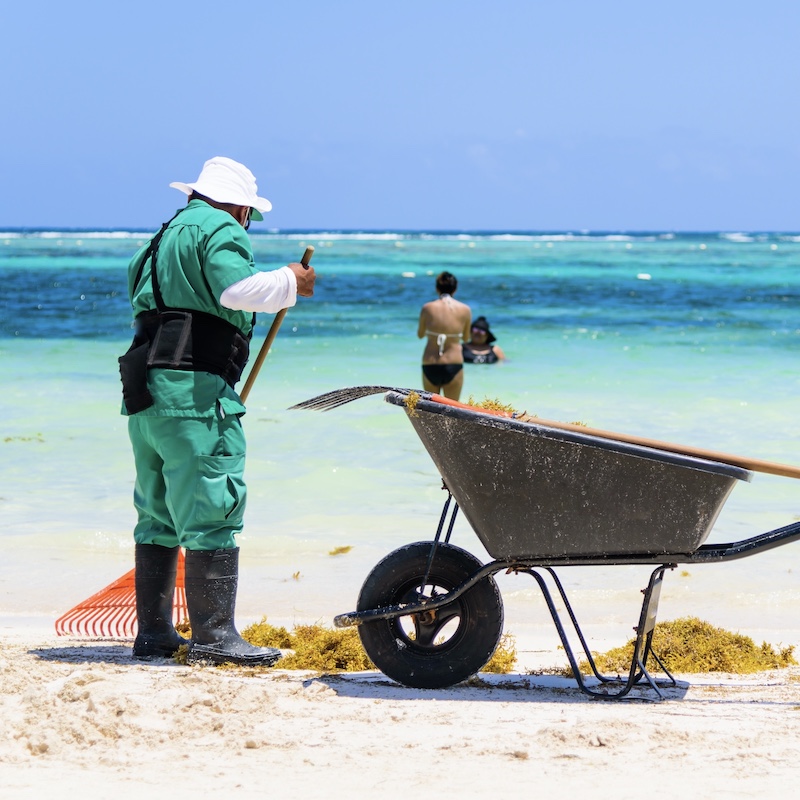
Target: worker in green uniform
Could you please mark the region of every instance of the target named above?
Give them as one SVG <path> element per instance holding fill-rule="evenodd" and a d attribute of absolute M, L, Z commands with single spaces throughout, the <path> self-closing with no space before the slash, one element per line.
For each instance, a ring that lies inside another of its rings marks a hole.
<path fill-rule="evenodd" d="M 129 267 L 128 289 L 135 320 L 135 335 L 129 351 L 119 360 L 123 391 L 123 414 L 127 415 L 136 471 L 134 503 L 139 518 L 134 530 L 138 632 L 133 649 L 134 658 L 167 657 L 185 642 L 172 625 L 172 607 L 179 547 L 185 548 L 185 589 L 192 634 L 188 656 L 189 663 L 202 661 L 273 665 L 280 657 L 279 649 L 254 647 L 240 637 L 234 623 L 239 553 L 234 536 L 242 530 L 246 495 L 244 479 L 245 439 L 240 419 L 246 409 L 234 388 L 247 360 L 256 311 L 272 313 L 295 304 L 297 295 L 311 297 L 316 273 L 298 262 L 269 272 L 257 270 L 247 231 L 250 220 L 261 220 L 272 204 L 258 195 L 255 177 L 244 165 L 223 156 L 207 160 L 196 182 L 169 184 L 190 196 L 187 204 L 134 256 Z"/>

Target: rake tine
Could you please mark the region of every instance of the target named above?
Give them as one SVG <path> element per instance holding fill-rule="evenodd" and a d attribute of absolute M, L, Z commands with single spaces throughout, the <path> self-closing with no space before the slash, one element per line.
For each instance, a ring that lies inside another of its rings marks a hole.
<path fill-rule="evenodd" d="M 362 398 L 368 395 L 359 395 L 352 396 L 339 398 L 337 401 L 329 403 L 328 405 L 323 408 L 317 409 L 324 412 L 329 411 L 351 402 Z"/>
<path fill-rule="evenodd" d="M 331 391 L 291 406 L 289 410 L 316 410 L 327 411 L 358 399 L 375 394 L 393 391 L 409 394 L 412 390 L 386 386 L 357 386 Z"/>
<path fill-rule="evenodd" d="M 336 392 L 319 396 L 300 403 L 291 407 L 290 410 L 323 410 L 332 405 L 336 405 L 339 402 L 347 402 L 348 396 L 343 392 Z"/>
<path fill-rule="evenodd" d="M 135 593 L 135 568 L 106 587 L 61 616 L 55 622 L 56 633 L 60 636 L 68 635 L 101 638 L 133 638 L 137 630 L 136 598 Z M 185 590 L 185 573 L 183 552 L 179 551 L 175 589 L 173 600 L 173 618 L 177 623 L 187 617 Z"/>
<path fill-rule="evenodd" d="M 323 408 L 331 404 L 335 406 L 344 403 L 348 403 L 352 400 L 357 400 L 362 397 L 389 391 L 391 387 L 385 386 L 349 386 L 343 389 L 337 389 L 331 392 L 327 392 L 317 397 L 313 397 L 300 405 L 304 407 L 317 408 Z"/>
<path fill-rule="evenodd" d="M 371 387 L 354 387 L 349 391 L 344 391 L 337 397 L 333 397 L 329 399 L 324 410 L 329 410 L 364 397 L 392 390 L 391 387 L 385 387 L 373 386 Z"/>
<path fill-rule="evenodd" d="M 341 389 L 311 398 L 291 407 L 291 410 L 300 409 L 317 409 L 327 407 L 329 404 L 338 402 L 342 399 L 347 399 L 354 395 L 345 389 Z"/>
<path fill-rule="evenodd" d="M 340 396 L 337 398 L 333 398 L 325 402 L 313 406 L 309 406 L 307 410 L 315 410 L 325 412 L 360 398 L 356 396 L 349 397 L 345 396 Z"/>

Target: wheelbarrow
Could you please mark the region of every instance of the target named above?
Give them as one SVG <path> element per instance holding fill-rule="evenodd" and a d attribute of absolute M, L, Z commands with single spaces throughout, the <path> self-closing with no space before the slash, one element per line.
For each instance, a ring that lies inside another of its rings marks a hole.
<path fill-rule="evenodd" d="M 739 559 L 800 539 L 800 522 L 741 541 L 716 545 L 704 544 L 724 504 L 737 482 L 752 480 L 752 469 L 800 478 L 800 468 L 715 453 L 561 423 L 464 405 L 431 393 L 388 387 L 351 387 L 310 399 L 293 407 L 326 410 L 366 395 L 385 391 L 385 401 L 404 410 L 441 475 L 447 495 L 434 539 L 405 545 L 387 555 L 373 568 L 362 585 L 355 611 L 335 617 L 336 627 L 357 626 L 362 644 L 375 665 L 390 678 L 409 687 L 433 689 L 456 685 L 479 671 L 492 657 L 503 633 L 503 603 L 494 575 L 501 572 L 531 575 L 539 586 L 580 689 L 592 697 L 619 700 L 644 681 L 660 698 L 664 695 L 647 667 L 651 657 L 674 686 L 675 680 L 651 648 L 664 572 L 677 566 Z M 628 677 L 601 675 L 555 568 L 592 565 L 655 565 L 643 594 Z M 461 511 L 493 561 L 486 564 L 451 541 L 456 516 Z M 588 685 L 581 671 L 571 641 L 576 636 L 597 683 Z M 574 633 L 568 634 L 550 587 L 560 598 Z"/>

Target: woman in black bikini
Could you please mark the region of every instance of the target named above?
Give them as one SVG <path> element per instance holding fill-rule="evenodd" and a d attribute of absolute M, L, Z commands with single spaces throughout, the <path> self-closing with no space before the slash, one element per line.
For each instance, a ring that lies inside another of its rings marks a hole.
<path fill-rule="evenodd" d="M 426 391 L 439 393 L 451 399 L 458 400 L 463 386 L 463 358 L 461 345 L 470 334 L 471 311 L 469 306 L 454 299 L 457 283 L 455 276 L 448 272 L 443 272 L 436 279 L 437 300 L 426 303 L 421 310 L 418 328 L 418 338 L 426 338 L 426 344 L 422 359 L 423 387 Z"/>
<path fill-rule="evenodd" d="M 496 340 L 490 329 L 489 324 L 484 316 L 480 316 L 471 324 L 471 340 L 462 345 L 464 363 L 490 364 L 507 359 L 504 353 L 499 346 L 491 344 Z"/>

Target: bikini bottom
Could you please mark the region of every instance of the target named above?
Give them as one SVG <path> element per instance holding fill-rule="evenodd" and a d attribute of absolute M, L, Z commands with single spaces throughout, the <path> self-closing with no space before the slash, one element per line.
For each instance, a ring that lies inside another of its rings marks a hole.
<path fill-rule="evenodd" d="M 463 369 L 463 364 L 459 363 L 457 364 L 422 364 L 422 370 L 424 375 L 432 385 L 439 387 L 444 386 L 450 383 L 458 374 Z"/>

